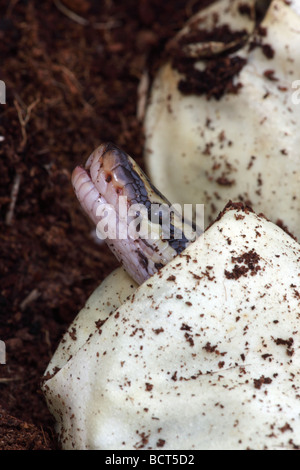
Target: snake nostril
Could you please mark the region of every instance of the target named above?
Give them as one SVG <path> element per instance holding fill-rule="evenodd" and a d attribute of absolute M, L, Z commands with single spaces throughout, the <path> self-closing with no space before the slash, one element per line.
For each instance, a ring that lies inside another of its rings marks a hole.
<path fill-rule="evenodd" d="M 105 178 L 105 180 L 107 183 L 111 182 L 112 179 L 112 175 L 111 174 L 107 174 Z"/>

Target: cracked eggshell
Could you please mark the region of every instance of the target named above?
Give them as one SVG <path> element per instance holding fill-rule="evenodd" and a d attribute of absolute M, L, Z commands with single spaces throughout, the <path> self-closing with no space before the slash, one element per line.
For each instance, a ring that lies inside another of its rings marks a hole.
<path fill-rule="evenodd" d="M 79 316 L 84 316 L 68 329 L 75 346 L 67 361 L 56 356 L 51 365 L 50 374 L 46 373 L 43 388 L 49 407 L 57 422 L 57 428 L 63 449 L 188 449 L 283 449 L 300 448 L 300 339 L 299 335 L 300 315 L 300 245 L 277 226 L 238 205 L 227 207 L 219 219 L 197 240 L 159 272 L 135 290 L 133 294 L 104 320 L 105 314 L 90 313 L 90 331 L 84 331 L 86 341 L 75 344 L 81 336 L 79 329 L 85 327 L 86 309 Z"/>
<path fill-rule="evenodd" d="M 167 63 L 160 70 L 154 82 L 145 120 L 146 141 L 145 146 L 145 156 L 149 175 L 153 183 L 173 203 L 205 203 L 205 221 L 206 227 L 229 200 L 249 202 L 257 213 L 263 213 L 276 224 L 280 220 L 296 237 L 300 237 L 300 199 L 299 195 L 300 175 L 300 116 L 299 91 L 294 87 L 299 79 L 300 61 L 300 9 L 298 0 L 289 5 L 282 0 L 273 0 L 270 5 L 258 31 L 249 36 L 248 44 L 227 56 L 234 57 L 238 56 L 248 61 L 234 78 L 233 85 L 242 85 L 236 94 L 225 93 L 219 100 L 205 95 L 185 95 L 178 90 L 178 84 L 184 76 Z M 200 59 L 195 66 L 202 71 L 209 62 Z M 222 0 L 213 5 L 216 10 L 231 2 Z M 200 16 L 209 16 L 211 10 L 205 10 Z M 239 25 L 235 18 L 234 29 Z M 207 18 L 203 24 L 209 23 Z"/>
<path fill-rule="evenodd" d="M 89 298 L 84 306 L 74 320 L 59 345 L 47 368 L 47 374 L 52 375 L 57 368 L 62 368 L 68 361 L 88 340 L 91 334 L 95 330 L 99 330 L 103 321 L 125 302 L 125 301 L 136 289 L 138 285 L 127 273 L 123 268 L 117 268 L 108 276 L 103 281 L 95 290 Z"/>

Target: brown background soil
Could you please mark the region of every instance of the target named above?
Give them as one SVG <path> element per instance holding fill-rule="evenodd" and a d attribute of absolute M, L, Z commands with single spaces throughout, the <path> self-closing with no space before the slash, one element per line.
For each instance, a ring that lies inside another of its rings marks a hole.
<path fill-rule="evenodd" d="M 6 365 L 0 365 L 0 449 L 56 449 L 57 445 L 52 420 L 40 390 L 40 379 L 63 333 L 91 293 L 104 277 L 118 265 L 106 246 L 98 245 L 92 235 L 92 227 L 84 216 L 74 195 L 70 181 L 71 172 L 77 163 L 85 161 L 94 148 L 104 141 L 111 141 L 124 149 L 142 164 L 143 124 L 137 117 L 137 89 L 146 70 L 152 78 L 162 58 L 164 46 L 190 15 L 210 1 L 159 0 L 123 1 L 66 0 L 62 3 L 79 16 L 75 18 L 66 10 L 62 11 L 60 1 L 14 0 L 0 0 L 0 46 L 1 60 L 0 79 L 6 83 L 6 105 L 0 105 L 0 182 L 0 339 L 6 343 Z"/>

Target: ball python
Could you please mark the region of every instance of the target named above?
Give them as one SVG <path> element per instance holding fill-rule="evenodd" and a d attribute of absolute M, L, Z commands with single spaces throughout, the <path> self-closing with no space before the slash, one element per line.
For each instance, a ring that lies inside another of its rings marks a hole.
<path fill-rule="evenodd" d="M 138 284 L 142 283 L 179 254 L 203 232 L 197 224 L 189 220 L 156 189 L 146 175 L 138 165 L 129 155 L 112 143 L 103 143 L 90 155 L 84 167 L 78 166 L 73 170 L 72 181 L 75 193 L 84 211 L 96 225 L 99 238 L 105 239 L 109 247 L 130 275 Z"/>

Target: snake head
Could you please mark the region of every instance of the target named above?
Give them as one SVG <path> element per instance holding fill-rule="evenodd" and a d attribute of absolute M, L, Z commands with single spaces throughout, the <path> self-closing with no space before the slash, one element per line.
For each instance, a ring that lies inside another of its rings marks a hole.
<path fill-rule="evenodd" d="M 98 236 L 106 241 L 111 250 L 136 282 L 142 283 L 184 250 L 202 232 L 196 225 L 183 217 L 159 191 L 155 188 L 142 170 L 130 156 L 113 144 L 106 143 L 99 146 L 89 157 L 84 167 L 77 166 L 72 175 L 72 181 L 75 193 L 83 209 L 96 226 Z"/>

